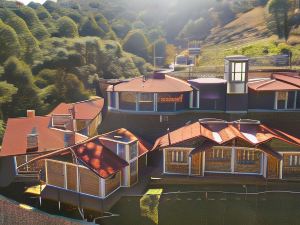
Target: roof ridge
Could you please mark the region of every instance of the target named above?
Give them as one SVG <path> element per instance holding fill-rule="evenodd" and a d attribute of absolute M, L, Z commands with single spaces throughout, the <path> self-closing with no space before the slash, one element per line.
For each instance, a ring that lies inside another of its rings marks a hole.
<path fill-rule="evenodd" d="M 275 82 L 277 80 L 275 79 L 271 79 L 271 80 L 263 83 L 257 86 L 256 89 L 258 89 L 267 85 Z"/>

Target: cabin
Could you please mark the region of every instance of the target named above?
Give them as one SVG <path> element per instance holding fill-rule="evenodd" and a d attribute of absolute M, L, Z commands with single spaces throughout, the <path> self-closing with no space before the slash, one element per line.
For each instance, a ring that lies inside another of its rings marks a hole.
<path fill-rule="evenodd" d="M 91 137 L 98 134 L 97 129 L 100 124 L 101 124 L 102 120 L 102 112 L 104 105 L 104 99 L 99 97 L 84 101 L 73 103 L 61 103 L 55 108 L 53 110 L 49 115 L 50 116 L 64 115 L 71 116 L 73 120 L 75 131 L 89 137 Z"/>
<path fill-rule="evenodd" d="M 140 138 L 136 136 L 132 133 L 126 129 L 122 128 L 117 130 L 101 135 L 100 139 L 103 144 L 110 149 L 117 155 L 128 163 L 128 166 L 123 169 L 122 174 L 122 186 L 129 187 L 137 183 L 139 177 L 138 175 L 140 170 L 142 172 L 147 166 L 147 153 L 149 149 L 151 149 L 150 145 Z"/>
<path fill-rule="evenodd" d="M 97 211 L 103 211 L 101 201 L 107 198 L 122 187 L 126 188 L 131 187 L 137 183 L 142 171 L 147 164 L 147 157 L 148 147 L 145 146 L 144 141 L 137 137 L 128 130 L 122 128 L 117 130 L 90 138 L 74 145 L 54 151 L 32 159 L 26 163 L 19 166 L 24 167 L 36 164 L 43 165 L 43 174 L 40 178 L 44 186 L 41 192 L 41 198 L 75 206 L 81 209 L 87 209 Z"/>
<path fill-rule="evenodd" d="M 204 177 L 212 174 L 247 175 L 261 176 L 267 179 L 300 179 L 300 139 L 294 137 L 279 130 L 269 128 L 258 121 L 245 119 L 229 122 L 218 119 L 200 119 L 199 121 L 185 126 L 164 135 L 157 139 L 153 150 L 161 150 L 163 159 L 163 174 L 172 174 Z"/>
<path fill-rule="evenodd" d="M 66 115 L 36 116 L 34 110 L 27 110 L 27 117 L 17 118 L 10 118 L 8 119 L 0 153 L 0 186 L 7 186 L 13 182 L 20 181 L 24 182 L 29 181 L 34 181 L 38 180 L 42 165 L 38 163 L 19 167 L 23 164 L 36 157 L 55 150 L 58 149 L 73 145 L 86 139 L 87 137 L 74 131 L 72 116 Z"/>
<path fill-rule="evenodd" d="M 191 85 L 184 81 L 165 74 L 165 72 L 156 72 L 156 74 L 134 78 L 128 81 L 122 82 L 115 85 L 111 85 L 107 88 L 108 108 L 109 111 L 125 112 L 130 113 L 148 114 L 151 113 L 157 114 L 165 112 L 169 112 L 170 113 L 188 110 L 190 106 L 190 97 L 192 96 L 193 92 Z"/>

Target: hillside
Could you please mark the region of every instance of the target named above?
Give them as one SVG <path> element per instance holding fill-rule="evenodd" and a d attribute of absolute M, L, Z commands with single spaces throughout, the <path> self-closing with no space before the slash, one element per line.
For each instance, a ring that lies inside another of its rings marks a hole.
<path fill-rule="evenodd" d="M 235 44 L 243 42 L 250 42 L 254 40 L 269 38 L 273 34 L 267 29 L 266 18 L 266 7 L 257 7 L 244 13 L 239 14 L 237 18 L 227 24 L 223 27 L 219 27 L 212 29 L 211 33 L 206 39 L 204 43 L 206 46 L 218 44 L 230 43 Z"/>

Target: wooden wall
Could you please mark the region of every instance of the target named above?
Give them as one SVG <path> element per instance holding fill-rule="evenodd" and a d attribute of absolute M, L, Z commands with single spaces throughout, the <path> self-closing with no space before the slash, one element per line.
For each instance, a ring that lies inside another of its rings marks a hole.
<path fill-rule="evenodd" d="M 278 179 L 279 177 L 279 160 L 273 156 L 272 156 L 268 154 L 267 157 L 267 178 L 274 179 Z"/>
<path fill-rule="evenodd" d="M 283 178 L 300 178 L 300 153 L 298 154 L 285 153 L 284 155 L 283 153 Z M 292 165 L 290 165 L 290 157 L 292 157 Z"/>
<path fill-rule="evenodd" d="M 191 164 L 191 174 L 194 175 L 202 175 L 202 163 L 203 153 L 200 152 L 192 155 Z"/>
<path fill-rule="evenodd" d="M 168 173 L 188 174 L 189 174 L 189 164 L 187 163 L 173 163 L 172 160 L 172 150 L 165 149 L 165 172 Z M 184 150 L 186 151 L 185 154 L 189 154 L 190 150 Z"/>
<path fill-rule="evenodd" d="M 234 171 L 240 173 L 257 173 L 257 174 L 261 173 L 261 162 L 262 152 L 258 151 L 250 150 L 251 153 L 250 155 L 251 161 L 243 160 L 242 158 L 243 152 L 244 150 L 237 149 L 236 152 L 235 166 Z M 239 160 L 238 156 L 241 155 Z M 253 157 L 252 159 L 252 155 L 254 153 Z M 255 160 L 252 160 L 253 158 Z"/>
<path fill-rule="evenodd" d="M 120 178 L 121 180 L 120 172 L 117 173 L 110 178 L 106 179 L 105 182 L 105 192 L 106 196 L 108 195 L 115 190 L 120 187 Z"/>
<path fill-rule="evenodd" d="M 106 179 L 105 180 L 99 177 L 94 173 L 85 167 L 76 165 L 77 164 L 68 163 L 60 161 L 46 159 L 46 170 L 47 184 L 58 187 L 73 191 L 79 192 L 90 195 L 100 197 L 104 197 L 103 194 L 106 196 L 120 186 L 120 172 L 119 172 L 110 178 Z M 100 189 L 102 188 L 101 182 L 104 182 L 105 190 Z"/>
<path fill-rule="evenodd" d="M 212 171 L 227 172 L 231 172 L 231 149 L 223 149 L 223 157 L 217 158 L 213 156 L 213 149 L 209 149 L 211 150 L 207 150 L 205 154 L 205 171 Z"/>
<path fill-rule="evenodd" d="M 20 173 L 25 172 L 37 172 L 43 169 L 44 169 L 44 164 L 43 160 L 39 160 L 32 163 L 26 165 L 18 169 L 19 174 Z M 17 167 L 25 163 L 38 156 L 40 154 L 27 154 L 29 155 L 24 155 L 16 156 Z"/>

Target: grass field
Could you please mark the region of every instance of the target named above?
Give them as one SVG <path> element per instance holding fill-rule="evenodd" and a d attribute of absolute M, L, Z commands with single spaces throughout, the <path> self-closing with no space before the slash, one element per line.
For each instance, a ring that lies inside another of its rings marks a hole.
<path fill-rule="evenodd" d="M 164 189 L 164 193 L 161 198 L 158 208 L 158 223 L 156 223 L 142 216 L 141 216 L 139 203 L 140 197 L 124 197 L 112 208 L 111 212 L 118 216 L 102 219 L 98 222 L 103 225 L 123 224 L 124 225 L 145 225 L 149 224 L 170 225 L 228 225 L 226 224 L 235 225 L 296 225 L 300 224 L 299 215 L 300 217 L 300 193 L 293 194 L 289 193 L 269 193 L 253 194 L 253 192 L 263 191 L 263 187 L 259 186 L 251 186 L 233 185 L 217 186 L 173 185 L 159 187 Z M 237 192 L 235 193 L 227 193 L 213 192 L 216 188 L 220 188 L 224 191 Z M 247 188 L 248 193 L 246 196 L 246 188 Z"/>

